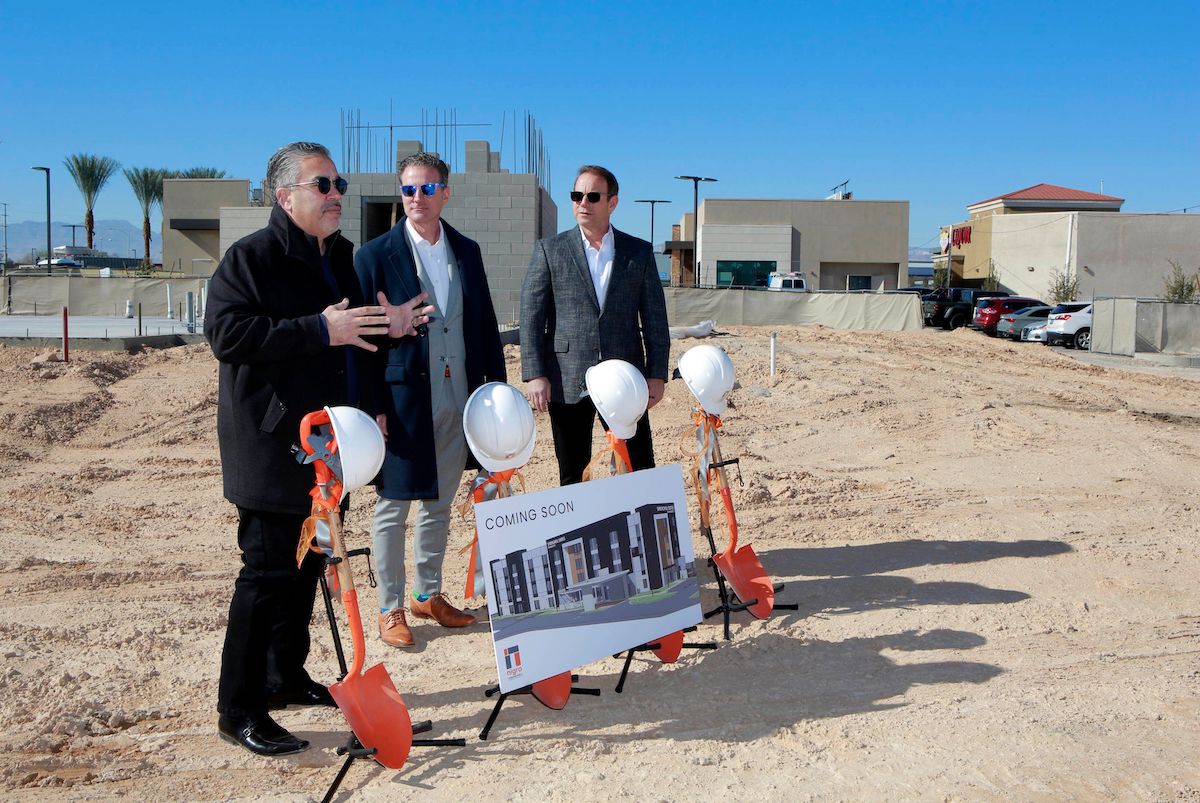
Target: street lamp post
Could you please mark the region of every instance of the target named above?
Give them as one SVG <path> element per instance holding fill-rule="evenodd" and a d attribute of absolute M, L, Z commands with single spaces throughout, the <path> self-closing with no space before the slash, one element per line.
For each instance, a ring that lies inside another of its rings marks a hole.
<path fill-rule="evenodd" d="M 701 182 L 715 182 L 719 180 L 713 178 L 687 175 L 675 176 L 676 179 L 685 180 L 689 180 L 693 182 L 693 200 L 694 204 L 693 223 L 693 241 L 694 259 L 695 263 L 694 267 L 693 286 L 698 286 L 699 282 L 700 268 L 698 242 L 699 229 L 698 218 L 698 184 Z"/>
<path fill-rule="evenodd" d="M 62 224 L 63 227 L 72 229 L 72 247 L 76 247 L 76 230 L 80 228 L 86 229 L 86 226 L 83 224 Z"/>
<path fill-rule="evenodd" d="M 31 167 L 36 171 L 41 171 L 45 173 L 46 193 L 46 249 L 47 273 L 50 273 L 52 256 L 51 215 L 51 200 L 50 171 L 50 167 Z"/>
<path fill-rule="evenodd" d="M 634 202 L 641 203 L 646 203 L 650 204 L 650 240 L 652 247 L 652 252 L 654 252 L 654 219 L 655 205 L 659 203 L 671 203 L 671 200 L 649 199 L 638 199 Z"/>

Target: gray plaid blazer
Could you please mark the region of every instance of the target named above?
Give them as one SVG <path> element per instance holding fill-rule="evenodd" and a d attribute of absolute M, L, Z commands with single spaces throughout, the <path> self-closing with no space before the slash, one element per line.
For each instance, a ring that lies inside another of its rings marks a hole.
<path fill-rule="evenodd" d="M 536 241 L 522 288 L 521 307 L 521 342 L 522 376 L 524 381 L 544 376 L 550 380 L 552 401 L 574 403 L 583 396 L 585 370 L 603 360 L 620 358 L 634 365 L 648 378 L 667 379 L 670 343 L 664 295 L 650 243 L 614 229 L 614 263 L 603 310 L 601 310 L 584 252 L 580 229 L 575 227 L 556 236 Z"/>

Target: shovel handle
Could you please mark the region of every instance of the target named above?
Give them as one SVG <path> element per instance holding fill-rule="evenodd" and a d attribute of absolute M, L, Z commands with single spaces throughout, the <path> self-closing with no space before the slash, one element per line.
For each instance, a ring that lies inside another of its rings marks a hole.
<path fill-rule="evenodd" d="M 614 474 L 624 474 L 632 471 L 631 461 L 628 452 L 627 445 L 625 439 L 615 437 L 610 430 L 608 437 L 616 457 Z"/>
<path fill-rule="evenodd" d="M 342 599 L 351 633 L 353 650 L 352 655 L 352 664 L 346 677 L 355 677 L 360 673 L 365 659 L 365 642 L 353 576 L 343 538 L 340 508 L 336 507 L 328 512 L 331 546 L 334 556 L 339 559 L 336 566 L 340 586 L 342 590 Z"/>
<path fill-rule="evenodd" d="M 737 545 L 738 530 L 732 501 L 730 488 L 720 449 L 720 444 L 716 433 L 714 430 L 712 434 L 713 442 L 713 466 L 709 470 L 716 478 L 716 485 L 721 495 L 729 526 L 729 537 L 728 552 L 731 556 Z"/>

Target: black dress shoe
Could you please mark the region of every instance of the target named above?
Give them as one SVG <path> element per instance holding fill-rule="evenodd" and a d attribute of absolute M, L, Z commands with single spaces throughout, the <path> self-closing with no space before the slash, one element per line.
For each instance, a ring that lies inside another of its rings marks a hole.
<path fill-rule="evenodd" d="M 326 687 L 314 681 L 309 680 L 307 684 L 298 688 L 273 692 L 268 695 L 268 710 L 276 710 L 285 708 L 289 705 L 336 707 L 336 703 Z"/>
<path fill-rule="evenodd" d="M 262 718 L 238 719 L 221 716 L 218 722 L 219 735 L 224 741 L 241 746 L 259 755 L 270 756 L 280 756 L 299 752 L 305 750 L 310 742 L 296 737 L 281 727 L 265 714 Z"/>

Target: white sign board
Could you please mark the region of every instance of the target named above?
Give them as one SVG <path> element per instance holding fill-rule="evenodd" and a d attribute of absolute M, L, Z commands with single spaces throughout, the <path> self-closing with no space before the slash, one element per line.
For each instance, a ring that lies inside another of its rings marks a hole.
<path fill-rule="evenodd" d="M 681 466 L 673 465 L 479 503 L 475 511 L 500 688 L 505 693 L 700 623 L 702 616 Z"/>

